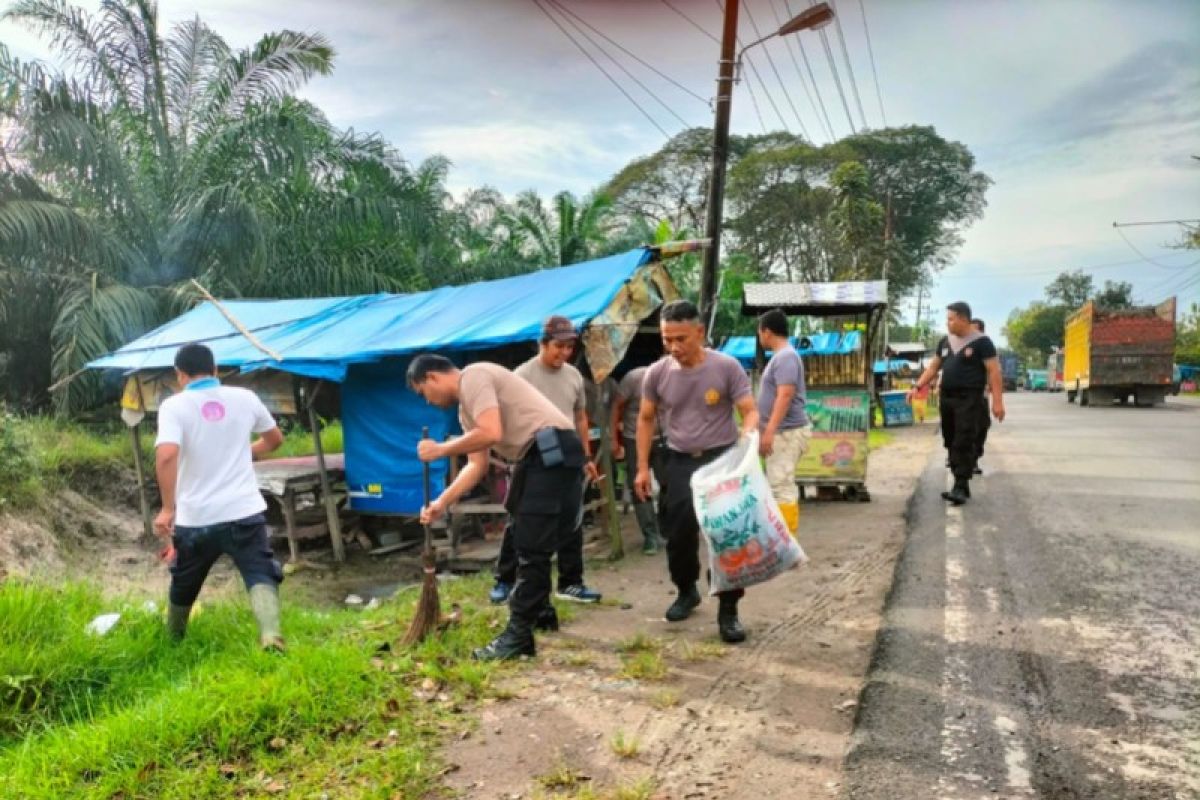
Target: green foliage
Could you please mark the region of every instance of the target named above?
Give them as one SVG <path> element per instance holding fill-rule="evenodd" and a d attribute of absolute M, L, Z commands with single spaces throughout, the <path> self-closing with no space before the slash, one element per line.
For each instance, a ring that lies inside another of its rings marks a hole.
<path fill-rule="evenodd" d="M 1045 295 L 1048 301 L 1053 304 L 1063 306 L 1073 311 L 1082 307 L 1093 294 L 1093 277 L 1077 269 L 1073 272 L 1064 272 L 1058 275 L 1045 289 Z"/>
<path fill-rule="evenodd" d="M 447 602 L 460 601 L 466 610 L 463 623 L 413 649 L 381 651 L 379 645 L 397 640 L 412 613 L 417 594 L 410 592 L 379 610 L 318 612 L 285 602 L 283 622 L 290 648 L 285 657 L 259 652 L 252 618 L 243 602 L 206 603 L 181 644 L 167 640 L 160 611 L 148 609 L 140 598 L 105 598 L 92 586 L 72 585 L 55 588 L 9 580 L 0 591 L 0 796 L 30 798 L 141 796 L 171 799 L 266 795 L 359 797 L 423 796 L 438 784 L 439 767 L 434 752 L 440 730 L 455 729 L 458 704 L 489 695 L 496 667 L 469 661 L 469 649 L 488 640 L 496 610 L 469 602 L 485 590 L 477 579 L 444 587 Z M 85 627 L 98 613 L 120 611 L 121 621 L 104 637 L 86 635 Z"/>
<path fill-rule="evenodd" d="M 1108 309 L 1126 309 L 1134 307 L 1133 288 L 1130 282 L 1106 280 L 1102 289 L 1095 295 L 1094 300 L 1098 306 Z"/>
<path fill-rule="evenodd" d="M 1178 321 L 1177 329 L 1175 359 L 1176 363 L 1200 366 L 1200 304 L 1193 303 L 1189 311 L 1181 316 Z"/>
<path fill-rule="evenodd" d="M 285 433 L 283 444 L 267 458 L 282 458 L 308 456 L 315 455 L 315 448 L 311 432 L 299 426 L 295 426 Z M 343 430 L 340 422 L 333 421 L 321 424 L 321 440 L 323 452 L 327 454 L 344 452 Z"/>
<path fill-rule="evenodd" d="M 1133 306 L 1132 285 L 1127 282 L 1105 281 L 1104 287 L 1097 293 L 1092 276 L 1077 270 L 1060 274 L 1045 287 L 1045 301 L 1035 301 L 1025 308 L 1013 309 L 1003 330 L 1012 348 L 1027 365 L 1043 365 L 1052 349 L 1063 346 L 1066 319 L 1090 300 L 1105 308 L 1129 308 Z"/>

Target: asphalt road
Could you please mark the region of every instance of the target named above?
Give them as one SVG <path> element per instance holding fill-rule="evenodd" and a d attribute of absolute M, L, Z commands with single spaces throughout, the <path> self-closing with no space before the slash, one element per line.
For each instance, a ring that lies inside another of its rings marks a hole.
<path fill-rule="evenodd" d="M 1200 404 L 1172 400 L 1158 408 L 1068 406 L 1063 394 L 1018 394 L 1008 397 L 1008 421 L 992 429 L 981 477 L 972 482 L 973 501 L 959 509 L 948 508 L 938 493 L 949 484 L 940 448 L 930 461 L 910 507 L 910 536 L 900 562 L 858 719 L 842 791 L 844 797 L 896 800 L 1011 798 L 1178 800 L 1200 798 Z"/>

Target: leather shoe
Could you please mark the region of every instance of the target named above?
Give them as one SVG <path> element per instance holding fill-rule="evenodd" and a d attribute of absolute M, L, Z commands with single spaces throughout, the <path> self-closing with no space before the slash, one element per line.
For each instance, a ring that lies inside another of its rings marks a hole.
<path fill-rule="evenodd" d="M 942 492 L 942 497 L 954 505 L 959 506 L 965 504 L 970 496 L 968 487 L 966 481 L 956 480 L 952 489 L 948 491 Z"/>
<path fill-rule="evenodd" d="M 739 643 L 745 641 L 746 633 L 738 617 L 737 600 L 727 600 L 722 598 L 717 618 L 719 634 L 722 641 L 729 643 Z"/>
<path fill-rule="evenodd" d="M 551 605 L 548 605 L 539 612 L 534 624 L 534 629 L 538 631 L 553 632 L 559 631 L 560 627 L 559 619 L 555 608 Z"/>
<path fill-rule="evenodd" d="M 673 622 L 682 621 L 690 616 L 692 612 L 701 602 L 701 597 L 695 585 L 695 583 L 685 589 L 680 589 L 677 597 L 665 613 L 666 621 Z"/>
<path fill-rule="evenodd" d="M 473 651 L 472 655 L 475 660 L 480 661 L 511 660 L 524 656 L 536 656 L 536 649 L 532 632 L 526 623 L 519 623 L 510 619 L 509 625 L 502 633 L 486 646 Z"/>

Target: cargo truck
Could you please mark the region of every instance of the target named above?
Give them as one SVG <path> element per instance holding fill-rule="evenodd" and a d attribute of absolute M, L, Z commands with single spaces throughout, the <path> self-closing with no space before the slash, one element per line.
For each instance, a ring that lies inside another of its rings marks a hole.
<path fill-rule="evenodd" d="M 1124 309 L 1103 309 L 1090 301 L 1066 320 L 1063 377 L 1069 403 L 1078 398 L 1081 406 L 1111 404 L 1115 399 L 1125 405 L 1131 400 L 1139 406 L 1149 406 L 1162 403 L 1168 393 L 1174 393 L 1173 362 L 1176 334 L 1176 299 L 1171 298 L 1155 306 L 1147 306 Z"/>

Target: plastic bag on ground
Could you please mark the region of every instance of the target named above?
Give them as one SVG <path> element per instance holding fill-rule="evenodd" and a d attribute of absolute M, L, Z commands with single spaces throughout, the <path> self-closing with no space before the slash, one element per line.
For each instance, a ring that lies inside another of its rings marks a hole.
<path fill-rule="evenodd" d="M 742 439 L 719 458 L 697 470 L 691 479 L 694 508 L 707 545 L 711 573 L 710 594 L 765 582 L 807 558 L 791 534 L 765 477 L 758 456 L 759 436 L 755 433 Z"/>

